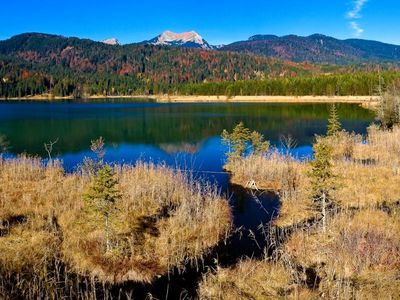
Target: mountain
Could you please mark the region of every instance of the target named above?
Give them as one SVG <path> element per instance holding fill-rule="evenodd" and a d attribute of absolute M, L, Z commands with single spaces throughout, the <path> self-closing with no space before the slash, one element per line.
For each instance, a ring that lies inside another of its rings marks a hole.
<path fill-rule="evenodd" d="M 120 43 L 118 39 L 114 38 L 108 38 L 110 39 L 106 39 L 102 41 L 102 43 L 110 45 L 120 45 Z"/>
<path fill-rule="evenodd" d="M 116 47 L 87 39 L 83 39 L 38 33 L 24 33 L 0 42 L 0 96 L 15 97 L 50 92 L 57 95 L 101 94 L 105 95 L 158 93 L 165 90 L 169 86 L 184 83 L 218 82 L 246 80 L 317 74 L 322 72 L 319 66 L 308 64 L 300 64 L 246 54 L 205 49 L 197 49 L 174 47 L 166 47 L 162 45 L 130 44 Z"/>
<path fill-rule="evenodd" d="M 380 42 L 358 39 L 353 39 L 341 40 L 331 37 L 319 34 L 315 34 L 306 37 L 290 35 L 280 37 L 273 35 L 256 35 L 251 37 L 246 41 L 240 41 L 224 46 L 219 50 L 226 51 L 231 51 L 272 57 L 297 62 L 303 62 L 337 64 L 349 64 L 370 62 L 374 63 L 393 62 L 400 62 L 400 46 L 388 44 Z"/>
<path fill-rule="evenodd" d="M 250 41 L 265 40 L 274 40 L 279 39 L 279 37 L 275 35 L 253 35 L 255 36 L 251 36 L 248 40 Z"/>
<path fill-rule="evenodd" d="M 158 36 L 148 41 L 141 42 L 144 44 L 159 45 L 173 46 L 178 47 L 193 48 L 210 49 L 214 49 L 215 47 L 210 45 L 209 43 L 202 38 L 199 34 L 194 31 L 179 33 L 175 33 L 171 31 L 166 31 Z"/>

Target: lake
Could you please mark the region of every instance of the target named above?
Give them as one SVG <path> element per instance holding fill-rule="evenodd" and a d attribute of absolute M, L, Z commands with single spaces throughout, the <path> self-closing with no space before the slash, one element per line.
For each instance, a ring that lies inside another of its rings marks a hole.
<path fill-rule="evenodd" d="M 93 156 L 90 150 L 90 141 L 102 136 L 107 143 L 105 161 L 112 163 L 135 163 L 138 159 L 158 163 L 165 163 L 171 167 L 194 172 L 195 176 L 215 183 L 230 200 L 233 208 L 235 226 L 243 228 L 225 244 L 218 247 L 210 256 L 208 260 L 213 261 L 216 257 L 221 265 L 230 265 L 244 255 L 256 257 L 262 255 L 262 237 L 257 228 L 263 222 L 269 221 L 279 208 L 279 200 L 276 195 L 270 194 L 257 195 L 259 202 L 254 199 L 254 195 L 238 187 L 230 186 L 228 174 L 224 173 L 222 168 L 225 158 L 226 146 L 221 144 L 220 135 L 223 129 L 231 130 L 237 123 L 243 121 L 246 127 L 260 132 L 278 149 L 282 148 L 281 137 L 291 135 L 296 139 L 296 146 L 291 152 L 300 159 L 312 157 L 312 144 L 316 134 L 324 134 L 326 130 L 329 105 L 319 104 L 272 104 L 230 103 L 174 104 L 139 101 L 112 100 L 108 99 L 92 101 L 38 102 L 15 101 L 11 102 L 0 102 L 0 135 L 4 136 L 9 146 L 5 157 L 12 157 L 22 153 L 47 157 L 44 147 L 44 143 L 57 140 L 51 156 L 61 159 L 66 170 L 70 172 L 76 169 L 85 157 Z M 195 292 L 195 284 L 204 269 L 189 269 L 186 275 L 175 274 L 169 278 L 160 278 L 153 286 L 143 286 L 143 294 L 150 292 L 155 296 L 164 298 L 168 289 L 171 299 L 185 291 L 192 296 Z M 368 125 L 374 120 L 374 114 L 356 105 L 342 104 L 337 106 L 342 125 L 346 130 L 364 134 Z M 254 232 L 259 245 L 254 240 L 249 232 Z"/>
<path fill-rule="evenodd" d="M 280 147 L 281 136 L 293 135 L 297 142 L 297 147 L 293 153 L 301 157 L 309 155 L 315 134 L 325 134 L 329 106 L 321 104 L 238 104 L 215 103 L 211 104 L 172 104 L 105 100 L 86 102 L 0 102 L 0 132 L 8 141 L 10 154 L 26 153 L 47 157 L 43 144 L 47 142 L 57 140 L 52 155 L 63 160 L 66 170 L 73 170 L 85 156 L 90 156 L 90 141 L 102 136 L 107 144 L 106 160 L 110 162 L 134 163 L 137 159 L 158 161 L 163 161 L 169 164 L 185 163 L 197 170 L 220 171 L 226 149 L 220 142 L 220 135 L 223 129 L 231 130 L 238 122 L 243 121 L 248 128 L 261 132 L 274 145 Z M 360 133 L 365 133 L 367 125 L 374 119 L 373 113 L 356 105 L 337 105 L 343 128 Z"/>

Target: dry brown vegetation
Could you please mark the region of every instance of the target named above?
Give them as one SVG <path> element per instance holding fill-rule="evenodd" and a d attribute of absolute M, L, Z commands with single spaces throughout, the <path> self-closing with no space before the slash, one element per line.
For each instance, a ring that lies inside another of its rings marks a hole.
<path fill-rule="evenodd" d="M 305 162 L 299 161 L 288 155 L 283 155 L 273 151 L 264 156 L 262 155 L 251 155 L 246 158 L 231 160 L 225 165 L 225 169 L 231 173 L 231 182 L 240 185 L 247 187 L 278 192 L 281 200 L 280 217 L 274 221 L 277 226 L 284 227 L 290 226 L 302 222 L 304 222 L 314 217 L 317 213 L 312 205 L 310 181 L 306 174 L 309 170 L 309 165 Z M 250 182 L 255 182 L 255 186 L 249 186 Z"/>
<path fill-rule="evenodd" d="M 77 173 L 67 175 L 56 161 L 45 166 L 39 159 L 21 157 L 9 160 L 0 159 L 0 295 L 11 298 L 20 297 L 33 299 L 47 297 L 54 298 L 65 293 L 59 285 L 63 281 L 67 285 L 68 278 L 79 276 L 104 283 L 114 283 L 130 281 L 149 282 L 159 275 L 163 275 L 175 268 L 182 270 L 188 263 L 194 263 L 205 254 L 222 239 L 227 236 L 231 226 L 231 212 L 228 202 L 220 197 L 215 187 L 200 184 L 184 175 L 162 166 L 140 163 L 135 166 L 115 166 L 116 176 L 119 182 L 118 187 L 122 195 L 121 199 L 117 202 L 112 225 L 112 251 L 105 252 L 103 247 L 105 234 L 94 214 L 86 208 L 82 196 L 90 181 L 90 177 Z M 77 290 L 69 294 L 84 298 Z M 74 284 L 68 283 L 71 290 Z"/>
<path fill-rule="evenodd" d="M 307 231 L 299 231 L 294 233 L 285 246 L 285 253 L 298 265 L 305 269 L 314 269 L 319 282 L 316 286 L 320 293 L 331 299 L 398 299 L 400 295 L 400 283 L 399 279 L 400 269 L 400 219 L 397 211 L 390 214 L 381 211 L 369 209 L 354 213 L 347 212 L 338 215 L 331 219 L 326 234 L 318 228 Z"/>
<path fill-rule="evenodd" d="M 333 171 L 337 176 L 337 185 L 331 195 L 334 206 L 327 218 L 327 224 L 325 232 L 319 221 L 319 213 L 313 204 L 310 183 L 307 177 L 309 164 L 300 162 L 294 162 L 296 172 L 289 171 L 288 158 L 274 154 L 263 156 L 244 158 L 240 161 L 231 161 L 227 166 L 235 182 L 244 185 L 251 179 L 259 183 L 260 187 L 267 186 L 269 181 L 278 182 L 282 208 L 278 217 L 273 223 L 275 226 L 289 228 L 291 233 L 283 244 L 278 244 L 273 261 L 268 262 L 251 260 L 241 263 L 233 269 L 219 269 L 216 273 L 205 276 L 199 290 L 201 296 L 205 299 L 287 299 L 295 296 L 296 299 L 400 299 L 400 173 L 399 169 L 400 155 L 400 127 L 395 127 L 389 131 L 371 125 L 367 137 L 341 132 L 328 138 L 326 142 L 334 147 L 332 158 Z M 280 285 L 267 276 L 279 268 Z M 284 184 L 284 178 L 296 179 L 297 184 L 294 188 Z M 277 293 L 278 289 L 292 292 L 287 294 Z M 263 294 L 266 290 L 269 295 Z"/>
<path fill-rule="evenodd" d="M 102 246 L 105 233 L 98 226 L 99 222 L 86 211 L 82 201 L 73 202 L 74 207 L 60 217 L 60 225 L 64 232 L 63 254 L 78 271 L 92 275 L 109 282 L 119 282 L 129 280 L 151 282 L 155 276 L 164 274 L 173 267 L 183 268 L 188 262 L 193 262 L 227 235 L 231 220 L 229 204 L 224 200 L 219 198 L 216 190 L 212 187 L 202 186 L 198 183 L 188 181 L 182 173 L 177 173 L 165 167 L 138 163 L 135 167 L 124 166 L 118 171 L 120 180 L 119 187 L 122 193 L 122 198 L 117 204 L 117 212 L 113 227 L 114 245 L 113 250 L 109 253 L 105 253 Z"/>
<path fill-rule="evenodd" d="M 205 276 L 204 280 L 200 285 L 199 289 L 200 299 L 217 299 L 238 300 L 253 299 L 257 300 L 270 299 L 312 299 L 316 296 L 313 292 L 301 287 L 296 284 L 292 273 L 280 263 L 275 262 L 246 260 L 238 263 L 237 266 L 227 269 L 218 269 L 215 274 L 211 273 Z"/>

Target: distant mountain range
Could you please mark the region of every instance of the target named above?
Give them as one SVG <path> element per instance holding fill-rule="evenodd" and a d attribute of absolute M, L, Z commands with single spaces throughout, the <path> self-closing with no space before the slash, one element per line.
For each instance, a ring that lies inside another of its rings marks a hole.
<path fill-rule="evenodd" d="M 214 46 L 208 43 L 204 38 L 194 31 L 179 33 L 175 33 L 170 31 L 166 31 L 154 38 L 138 44 L 162 45 L 175 47 L 194 48 L 213 50 L 238 52 L 260 56 L 266 56 L 294 62 L 307 62 L 319 64 L 336 64 L 340 65 L 364 63 L 400 63 L 400 46 L 376 41 L 359 39 L 350 39 L 342 40 L 320 34 L 314 34 L 309 36 L 285 35 L 287 36 L 265 35 L 262 34 L 251 36 L 248 40 L 235 42 L 227 45 Z M 115 38 L 103 41 L 108 44 L 119 44 Z"/>
<path fill-rule="evenodd" d="M 272 57 L 297 62 L 302 62 L 307 61 L 313 63 L 346 64 L 369 62 L 377 63 L 388 62 L 400 62 L 400 46 L 374 41 L 358 39 L 353 39 L 341 40 L 331 37 L 319 34 L 315 34 L 306 37 L 290 35 L 280 37 L 273 35 L 256 35 L 251 37 L 246 41 L 240 41 L 224 46 L 219 50 L 226 51 L 231 51 Z"/>
<path fill-rule="evenodd" d="M 0 79 L 3 78 L 3 82 L 10 82 L 13 77 L 16 82 L 23 77 L 31 78 L 31 74 L 41 74 L 47 78 L 67 76 L 74 78 L 81 76 L 90 77 L 95 81 L 97 75 L 102 80 L 108 76 L 122 76 L 135 78 L 139 81 L 147 80 L 154 82 L 166 84 L 191 83 L 209 81 L 230 81 L 294 75 L 300 75 L 316 73 L 322 71 L 319 66 L 286 62 L 266 57 L 237 53 L 228 51 L 217 51 L 211 50 L 209 44 L 196 34 L 180 35 L 168 34 L 160 36 L 148 42 L 138 44 L 118 45 L 117 39 L 110 39 L 100 42 L 84 39 L 39 33 L 24 33 L 0 42 Z"/>
<path fill-rule="evenodd" d="M 398 70 L 400 63 L 398 47 L 373 41 L 351 40 L 342 41 L 320 35 L 305 37 L 289 36 L 283 37 L 255 35 L 247 41 L 234 43 L 218 49 L 211 45 L 195 32 L 177 34 L 170 32 L 166 32 L 151 40 L 134 44 L 122 45 L 114 38 L 98 42 L 92 40 L 39 33 L 24 33 L 0 42 L 0 97 L 14 97 L 47 93 L 64 96 L 69 95 L 78 96 L 89 94 L 105 95 L 152 94 L 168 91 L 171 86 L 189 83 L 239 82 L 245 80 L 255 80 L 336 74 L 349 74 L 361 71 L 376 71 L 376 62 L 392 62 L 381 64 L 382 70 Z M 332 62 L 343 65 L 309 63 L 308 61 L 328 63 Z M 247 87 L 242 87 L 245 94 Z"/>
<path fill-rule="evenodd" d="M 342 40 L 320 34 L 314 34 L 306 37 L 294 35 L 279 36 L 273 35 L 262 35 L 262 34 L 251 36 L 248 40 L 235 42 L 227 45 L 212 45 L 205 40 L 201 35 L 194 31 L 180 33 L 176 33 L 171 31 L 166 31 L 151 39 L 130 45 L 143 45 L 166 46 L 172 47 L 235 52 L 260 56 L 276 58 L 282 60 L 295 62 L 299 63 L 306 62 L 317 64 L 331 64 L 342 65 L 366 63 L 400 63 L 400 46 L 375 41 L 359 39 L 350 39 Z M 110 38 L 102 41 L 105 44 L 114 46 L 121 45 L 117 38 Z"/>

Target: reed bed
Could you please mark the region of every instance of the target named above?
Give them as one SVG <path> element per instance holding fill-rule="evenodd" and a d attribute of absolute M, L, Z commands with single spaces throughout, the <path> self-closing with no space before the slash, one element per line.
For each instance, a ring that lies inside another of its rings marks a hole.
<path fill-rule="evenodd" d="M 356 208 L 358 209 L 372 207 L 381 208 L 387 206 L 399 205 L 400 199 L 400 174 L 386 164 L 361 164 L 350 161 L 348 162 L 336 162 L 334 168 L 336 173 L 339 174 L 339 187 L 333 193 L 333 198 L 338 205 L 343 208 Z"/>
<path fill-rule="evenodd" d="M 232 219 L 230 207 L 226 199 L 222 198 L 214 186 L 203 184 L 181 173 L 168 168 L 139 162 L 136 166 L 114 166 L 115 172 L 121 197 L 117 202 L 110 222 L 112 247 L 111 251 L 104 251 L 105 233 L 101 226 L 104 219 L 87 209 L 82 196 L 90 183 L 90 178 L 82 173 L 65 174 L 58 161 L 44 164 L 38 159 L 25 157 L 14 159 L 0 159 L 0 295 L 7 299 L 21 298 L 32 299 L 43 298 L 60 299 L 66 297 L 81 299 L 95 299 L 99 296 L 107 296 L 114 285 L 129 282 L 151 282 L 156 278 L 174 270 L 183 271 L 188 264 L 194 264 L 230 233 Z"/>
<path fill-rule="evenodd" d="M 312 299 L 316 296 L 313 292 L 299 286 L 295 282 L 289 269 L 280 263 L 263 260 L 259 261 L 247 259 L 240 262 L 235 267 L 224 269 L 219 268 L 215 274 L 211 273 L 205 275 L 203 280 L 199 287 L 199 298 L 204 300 L 215 299 L 237 300 L 253 299 L 257 300 L 270 299 Z"/>
<path fill-rule="evenodd" d="M 227 201 L 218 196 L 218 191 L 212 186 L 203 186 L 196 182 L 187 179 L 182 173 L 176 172 L 166 167 L 149 164 L 139 163 L 134 167 L 130 166 L 123 166 L 118 170 L 119 188 L 122 192 L 122 197 L 117 206 L 117 213 L 113 221 L 114 251 L 105 254 L 102 248 L 104 233 L 98 226 L 101 220 L 88 221 L 91 215 L 86 212 L 83 202 L 78 202 L 75 208 L 63 214 L 60 218 L 60 225 L 64 233 L 63 253 L 68 261 L 79 273 L 97 277 L 104 281 L 115 283 L 129 280 L 133 281 L 150 282 L 157 276 L 165 274 L 174 267 L 184 268 L 187 263 L 194 262 L 201 257 L 221 240 L 227 237 L 231 224 L 231 217 L 230 208 Z"/>
<path fill-rule="evenodd" d="M 307 162 L 299 161 L 288 155 L 281 154 L 275 151 L 263 155 L 252 155 L 239 159 L 231 160 L 225 165 L 225 169 L 231 173 L 231 182 L 237 184 L 247 187 L 273 191 L 279 194 L 281 202 L 281 206 L 278 217 L 273 224 L 280 227 L 288 227 L 298 223 L 305 222 L 315 217 L 316 212 L 313 206 L 313 202 L 310 195 L 311 193 L 310 181 L 306 175 L 310 168 Z M 250 182 L 255 182 L 255 186 L 249 186 Z"/>
<path fill-rule="evenodd" d="M 336 216 L 329 221 L 328 231 L 324 232 L 318 228 L 307 231 L 306 230 L 295 232 L 285 246 L 284 251 L 297 265 L 304 269 L 311 269 L 316 272 L 315 281 L 315 287 L 323 295 L 329 299 L 397 299 L 400 295 L 400 282 L 398 277 L 400 269 L 400 237 L 399 233 L 400 223 L 398 212 L 390 214 L 380 211 L 368 209 L 354 213 L 349 211 Z"/>
<path fill-rule="evenodd" d="M 363 161 L 367 163 L 374 164 L 378 164 L 383 165 L 396 170 L 396 172 L 399 172 L 400 162 L 400 127 L 396 126 L 390 130 L 384 130 L 374 125 L 368 128 L 368 132 L 365 144 L 358 144 L 354 155 L 354 159 L 358 161 Z"/>
<path fill-rule="evenodd" d="M 273 150 L 265 155 L 251 155 L 241 158 L 229 160 L 224 168 L 231 173 L 231 182 L 239 185 L 246 186 L 250 181 L 254 181 L 259 189 L 268 189 L 274 191 L 296 189 L 302 176 L 301 175 L 307 166 L 303 163 L 297 161 L 288 155 L 283 155 Z"/>
<path fill-rule="evenodd" d="M 247 260 L 232 268 L 220 269 L 204 277 L 199 289 L 200 296 L 204 299 L 292 299 L 389 299 L 400 299 L 400 173 L 399 169 L 400 153 L 400 127 L 395 127 L 389 131 L 370 126 L 367 137 L 341 132 L 328 138 L 326 142 L 334 147 L 332 161 L 333 171 L 336 176 L 336 185 L 329 195 L 332 205 L 327 216 L 326 229 L 319 222 L 319 212 L 312 199 L 310 183 L 307 178 L 310 174 L 308 163 L 295 162 L 297 172 L 295 188 L 284 184 L 279 178 L 293 178 L 287 167 L 287 158 L 272 155 L 245 158 L 236 162 L 229 162 L 227 169 L 231 171 L 235 182 L 246 182 L 247 178 L 254 178 L 259 181 L 278 181 L 281 188 L 277 191 L 281 199 L 281 210 L 277 218 L 272 224 L 283 229 L 281 237 L 275 226 L 270 229 L 278 234 L 267 236 L 267 242 L 277 245 L 272 261 Z M 270 278 L 270 273 L 279 278 L 278 283 Z"/>

